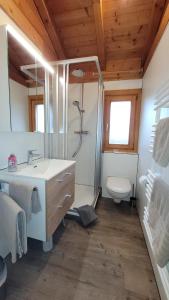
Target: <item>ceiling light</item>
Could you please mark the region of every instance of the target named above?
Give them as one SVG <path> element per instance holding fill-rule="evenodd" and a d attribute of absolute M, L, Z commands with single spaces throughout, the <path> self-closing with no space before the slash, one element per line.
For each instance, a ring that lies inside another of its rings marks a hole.
<path fill-rule="evenodd" d="M 48 70 L 49 72 L 53 74 L 54 72 L 54 70 L 50 65 L 34 47 L 19 33 L 10 25 L 8 24 L 6 27 L 7 31 L 22 45 L 35 59 L 44 66 L 44 68 Z"/>
<path fill-rule="evenodd" d="M 86 73 L 82 70 L 80 69 L 76 69 L 72 71 L 72 75 L 76 77 L 82 78 L 85 74 Z"/>

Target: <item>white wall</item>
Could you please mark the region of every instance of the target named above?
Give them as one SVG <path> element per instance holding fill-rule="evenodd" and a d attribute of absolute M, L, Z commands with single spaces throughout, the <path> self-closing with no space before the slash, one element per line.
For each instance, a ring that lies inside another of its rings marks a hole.
<path fill-rule="evenodd" d="M 152 155 L 149 151 L 150 137 L 151 133 L 152 125 L 154 121 L 155 114 L 153 110 L 154 100 L 155 102 L 154 96 L 156 92 L 169 78 L 169 59 L 168 55 L 169 51 L 169 25 L 168 25 L 155 52 L 143 79 L 143 87 L 141 121 L 140 129 L 139 150 L 139 157 L 138 178 L 142 175 L 146 174 L 148 168 L 151 168 L 154 172 L 158 172 L 164 180 L 168 183 L 169 181 L 169 167 L 165 168 L 160 167 L 152 160 Z M 169 299 L 169 292 L 167 296 L 166 296 L 164 287 L 166 283 L 162 277 L 162 272 L 158 269 L 152 253 L 150 251 L 150 254 L 154 268 L 155 273 L 158 285 L 161 295 L 162 300 Z M 137 187 L 137 192 L 139 200 L 138 203 L 138 207 L 141 223 L 143 219 L 143 215 L 144 207 L 147 203 L 147 200 L 145 196 L 144 190 L 138 182 Z M 165 267 L 163 272 L 167 272 Z M 147 236 L 145 231 L 145 235 L 147 239 Z"/>
<path fill-rule="evenodd" d="M 18 164 L 19 163 L 27 162 L 27 154 L 28 150 L 35 149 L 37 150 L 37 153 L 41 154 L 42 158 L 44 155 L 44 134 L 36 133 L 8 133 L 6 132 L 2 133 L 1 131 L 0 136 L 0 150 L 1 148 L 0 155 L 0 169 L 6 168 L 7 166 L 7 162 L 8 156 L 12 153 L 14 153 L 17 157 Z"/>
<path fill-rule="evenodd" d="M 44 88 L 42 87 L 33 88 L 29 88 L 11 79 L 10 79 L 9 83 L 10 91 L 10 97 L 11 117 L 11 123 L 12 131 L 15 132 L 29 132 L 29 111 L 28 96 L 33 95 L 43 95 L 44 93 Z"/>
<path fill-rule="evenodd" d="M 7 167 L 7 159 L 10 154 L 13 153 L 17 156 L 18 163 L 22 163 L 27 161 L 27 154 L 28 150 L 35 149 L 43 158 L 44 154 L 44 134 L 27 132 L 29 131 L 29 122 L 28 99 L 28 93 L 32 95 L 37 93 L 33 87 L 29 89 L 22 85 L 10 79 L 10 92 L 11 114 L 12 128 L 13 132 L 0 132 L 0 150 L 1 148 L 0 157 L 0 169 Z M 42 90 L 38 91 L 42 93 Z"/>
<path fill-rule="evenodd" d="M 28 88 L 22 85 L 15 81 L 10 79 L 10 97 L 11 115 L 11 119 L 12 131 L 17 132 L 28 132 L 29 130 L 29 119 L 28 100 Z"/>
<path fill-rule="evenodd" d="M 138 156 L 137 154 L 117 153 L 106 153 L 106 152 L 102 154 L 102 182 L 103 196 L 106 197 L 110 197 L 107 192 L 106 189 L 106 182 L 107 176 L 116 176 L 125 177 L 129 178 L 130 182 L 135 185 L 136 185 L 137 166 L 138 160 Z M 143 80 L 140 79 L 136 80 L 128 80 L 112 81 L 106 82 L 104 83 L 105 89 L 106 90 L 116 90 L 133 89 L 137 89 L 142 88 L 142 81 Z"/>
<path fill-rule="evenodd" d="M 115 90 L 132 89 L 141 89 L 142 87 L 142 79 L 137 79 L 135 80 L 126 80 L 110 81 L 104 82 L 105 91 L 106 90 Z"/>
<path fill-rule="evenodd" d="M 104 153 L 102 157 L 102 180 L 103 196 L 106 197 L 110 197 L 106 190 L 106 180 L 108 176 L 115 176 L 120 177 L 129 178 L 130 182 L 136 186 L 136 177 L 137 171 L 138 155 L 136 154 L 130 154 L 108 153 Z"/>
<path fill-rule="evenodd" d="M 97 107 L 98 87 L 97 83 L 89 83 L 84 85 L 84 107 L 85 111 L 84 116 L 84 130 L 89 130 L 89 134 L 83 137 L 83 144 L 81 149 L 79 153 L 76 158 L 77 163 L 76 168 L 76 182 L 80 184 L 94 185 L 95 159 L 96 128 L 97 124 Z M 103 197 L 109 197 L 106 190 L 106 180 L 107 176 L 116 176 L 125 177 L 129 178 L 132 184 L 136 185 L 136 177 L 137 171 L 138 155 L 136 154 L 102 153 L 102 179 Z M 72 84 L 69 88 L 69 135 L 68 146 L 69 158 L 72 159 L 72 155 L 77 147 L 79 139 L 78 135 L 74 135 L 74 131 L 79 129 L 79 115 L 78 111 L 76 107 L 72 105 L 73 101 L 77 100 L 81 102 L 81 84 Z M 142 80 L 125 80 L 121 81 L 104 82 L 105 90 L 135 89 L 142 88 Z M 123 168 L 119 168 L 119 166 L 123 166 Z"/>
<path fill-rule="evenodd" d="M 168 56 L 169 50 L 169 25 L 166 29 L 164 34 L 157 48 L 149 66 L 143 80 L 143 93 L 142 98 L 141 121 L 140 129 L 139 148 L 140 157 L 139 162 L 139 171 L 138 176 L 144 175 L 149 167 L 161 174 L 164 180 L 169 181 L 169 167 L 165 168 L 161 168 L 157 166 L 153 160 L 152 155 L 149 151 L 150 137 L 153 123 L 154 123 L 155 114 L 153 110 L 154 101 L 155 101 L 154 97 L 156 92 L 162 85 L 167 80 L 169 80 L 169 60 Z M 146 199 L 142 199 L 140 196 L 139 209 L 140 213 L 142 216 L 144 204 L 146 203 Z M 140 186 L 138 183 L 138 194 L 141 194 Z"/>
<path fill-rule="evenodd" d="M 44 87 L 40 86 L 39 87 L 33 88 L 29 88 L 29 93 L 28 91 L 29 95 L 29 96 L 34 95 L 44 95 Z"/>
<path fill-rule="evenodd" d="M 83 115 L 83 129 L 89 131 L 88 134 L 83 136 L 83 143 L 81 149 L 75 159 L 77 163 L 76 166 L 76 183 L 94 186 L 95 166 L 95 155 L 96 139 L 97 117 L 97 112 L 98 90 L 98 83 L 89 83 L 84 85 L 83 101 L 83 109 L 86 111 Z M 73 105 L 73 101 L 78 100 L 80 103 L 81 108 L 82 106 L 82 84 L 73 84 L 69 86 L 69 118 L 68 141 L 68 157 L 73 160 L 72 155 L 78 146 L 79 140 L 79 136 L 73 132 L 80 130 L 80 122 L 79 113 L 77 109 L 78 108 Z"/>

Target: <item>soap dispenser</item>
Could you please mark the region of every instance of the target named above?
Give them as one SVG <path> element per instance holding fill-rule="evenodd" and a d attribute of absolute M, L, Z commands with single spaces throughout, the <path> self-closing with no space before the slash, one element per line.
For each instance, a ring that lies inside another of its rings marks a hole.
<path fill-rule="evenodd" d="M 17 159 L 15 154 L 11 154 L 8 158 L 8 171 L 11 172 L 16 172 L 17 170 Z"/>

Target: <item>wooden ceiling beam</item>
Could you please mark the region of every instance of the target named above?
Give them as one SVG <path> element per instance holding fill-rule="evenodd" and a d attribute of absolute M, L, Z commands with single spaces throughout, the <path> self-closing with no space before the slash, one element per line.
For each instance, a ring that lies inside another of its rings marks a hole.
<path fill-rule="evenodd" d="M 25 78 L 21 74 L 11 62 L 9 65 L 9 78 L 17 82 L 22 85 L 27 87 L 29 86 L 28 83 L 27 83 Z"/>
<path fill-rule="evenodd" d="M 34 0 L 34 2 L 36 6 L 43 23 L 47 31 L 52 43 L 55 50 L 57 54 L 59 59 L 64 59 L 66 58 L 62 44 L 58 34 L 57 33 L 55 26 L 54 21 L 48 10 L 45 0 Z"/>
<path fill-rule="evenodd" d="M 137 79 L 142 78 L 143 73 L 143 69 L 142 68 L 138 68 L 140 69 L 121 71 L 114 71 L 110 72 L 104 71 L 102 73 L 104 82 L 105 81 L 124 80 L 129 79 Z M 81 83 L 94 82 L 98 81 L 98 73 L 88 72 L 86 72 L 85 76 L 81 78 L 78 78 L 72 75 L 70 75 L 70 79 L 69 83 Z"/>
<path fill-rule="evenodd" d="M 38 26 L 31 21 L 35 19 L 35 13 L 32 9 L 23 11 L 19 5 L 19 2 L 17 3 L 13 0 L 8 1 L 4 0 L 0 0 L 0 7 L 16 24 L 25 34 L 39 49 L 46 57 L 47 59 L 52 60 L 56 59 L 56 54 L 53 47 L 50 39 L 47 34 L 40 17 L 41 16 L 37 17 L 39 15 L 36 15 L 36 22 Z M 25 0 L 22 0 L 23 4 L 22 4 L 24 7 L 24 3 L 29 6 L 29 1 Z M 39 26 L 41 29 L 41 34 L 37 28 Z"/>
<path fill-rule="evenodd" d="M 145 61 L 152 44 L 159 27 L 160 22 L 165 5 L 166 0 L 154 0 L 153 3 L 152 11 L 151 13 L 150 20 L 147 32 L 147 34 L 145 34 L 146 38 L 146 41 L 145 46 L 142 57 L 143 66 L 145 62 Z"/>
<path fill-rule="evenodd" d="M 96 35 L 97 43 L 97 47 L 98 55 L 101 67 L 101 69 L 105 70 L 106 58 L 105 54 L 104 37 L 104 31 L 103 22 L 102 5 L 102 0 L 94 0 L 93 3 L 94 17 L 95 23 Z"/>
<path fill-rule="evenodd" d="M 141 58 L 139 57 L 135 58 L 131 58 L 119 59 L 108 59 L 106 63 L 106 72 L 124 72 L 122 71 L 127 72 L 125 71 L 131 72 L 135 70 L 140 70 L 141 68 Z"/>
<path fill-rule="evenodd" d="M 153 42 L 151 46 L 148 54 L 145 61 L 143 69 L 144 69 L 144 73 L 145 73 L 147 69 L 153 55 L 159 43 L 162 36 L 169 21 L 169 0 L 167 0 L 166 3 L 162 18 L 160 23 L 159 28 Z"/>

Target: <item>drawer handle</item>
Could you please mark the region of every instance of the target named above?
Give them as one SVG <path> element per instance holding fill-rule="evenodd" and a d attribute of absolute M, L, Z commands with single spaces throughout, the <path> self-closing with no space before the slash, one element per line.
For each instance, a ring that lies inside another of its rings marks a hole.
<path fill-rule="evenodd" d="M 63 208 L 63 205 L 59 205 L 58 208 Z"/>
<path fill-rule="evenodd" d="M 57 179 L 56 182 L 60 183 L 64 182 L 64 179 Z M 64 174 L 64 177 L 72 175 L 72 173 L 68 172 Z"/>
<path fill-rule="evenodd" d="M 55 181 L 59 183 L 61 183 L 65 181 L 63 179 L 59 179 Z"/>
<path fill-rule="evenodd" d="M 63 175 L 65 176 L 69 176 L 73 174 L 70 172 L 68 172 Z"/>
<path fill-rule="evenodd" d="M 67 194 L 64 196 L 64 200 L 66 200 L 68 197 L 69 199 L 73 197 L 72 196 L 71 194 Z M 63 203 L 61 206 L 61 204 L 57 207 L 59 208 L 63 208 Z"/>
<path fill-rule="evenodd" d="M 71 198 L 73 196 L 70 194 L 66 194 L 64 198 L 65 201 L 67 198 Z"/>

